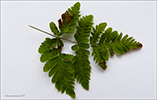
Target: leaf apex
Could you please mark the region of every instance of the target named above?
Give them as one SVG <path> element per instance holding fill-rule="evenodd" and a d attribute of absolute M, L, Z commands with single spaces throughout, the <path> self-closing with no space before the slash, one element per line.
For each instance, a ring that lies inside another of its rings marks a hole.
<path fill-rule="evenodd" d="M 80 7 L 81 3 L 80 5 L 80 2 L 77 2 L 73 5 L 76 5 Z"/>
<path fill-rule="evenodd" d="M 138 46 L 140 48 L 144 47 L 143 46 L 141 42 Z"/>
<path fill-rule="evenodd" d="M 76 95 L 74 91 L 72 94 L 69 94 L 72 99 L 76 99 L 75 98 Z"/>

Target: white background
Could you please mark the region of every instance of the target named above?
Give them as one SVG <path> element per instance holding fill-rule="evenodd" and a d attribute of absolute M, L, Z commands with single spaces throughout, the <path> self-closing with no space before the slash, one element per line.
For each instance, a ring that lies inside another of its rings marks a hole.
<path fill-rule="evenodd" d="M 107 61 L 108 68 L 104 71 L 100 69 L 91 56 L 90 57 L 91 64 L 92 68 L 90 84 L 90 88 L 88 92 L 82 88 L 80 84 L 76 83 L 75 88 L 76 95 L 76 99 L 128 99 L 126 98 L 135 99 L 155 99 L 156 87 L 156 64 L 155 58 L 156 56 L 156 19 L 155 21 L 156 15 L 156 8 L 155 1 L 148 1 L 128 2 L 130 1 L 122 2 L 108 2 L 110 1 L 102 2 L 81 2 L 81 15 L 94 14 L 94 26 L 102 22 L 107 22 L 108 26 L 106 27 L 112 27 L 113 29 L 133 37 L 138 41 L 139 41 L 143 44 L 143 48 L 139 50 L 135 50 L 127 53 L 121 56 L 116 55 Z M 48 32 L 51 32 L 49 28 L 49 22 L 53 21 L 58 24 L 57 22 L 63 12 L 64 13 L 66 9 L 70 7 L 76 2 L 49 2 L 51 1 L 43 2 L 36 1 L 28 2 L 29 1 L 21 2 L 17 1 L 13 2 L 10 1 L 6 2 L 2 1 L 1 4 L 1 72 L 1 81 L 2 85 L 1 92 L 2 99 L 62 99 L 64 98 L 71 99 L 68 95 L 62 94 L 55 89 L 55 85 L 51 83 L 51 78 L 48 77 L 48 73 L 44 73 L 43 70 L 44 63 L 40 63 L 40 55 L 38 52 L 38 48 L 40 44 L 45 38 L 50 36 L 40 32 L 28 27 L 28 25 L 32 25 L 42 29 Z M 70 48 L 73 44 L 65 41 L 63 52 L 70 53 L 74 53 Z M 23 95 L 20 97 L 8 97 L 5 95 Z M 69 35 L 65 35 L 65 37 L 69 37 Z"/>

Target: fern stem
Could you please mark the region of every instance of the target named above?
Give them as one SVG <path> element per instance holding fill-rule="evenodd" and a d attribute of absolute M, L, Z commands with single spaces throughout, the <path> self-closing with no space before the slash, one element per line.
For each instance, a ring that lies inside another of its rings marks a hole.
<path fill-rule="evenodd" d="M 47 34 L 54 37 L 57 37 L 57 36 L 54 35 L 40 29 L 30 25 L 27 25 L 30 27 L 39 31 Z M 62 37 L 58 37 L 59 38 L 73 43 L 77 44 L 77 42 L 73 41 L 70 40 Z"/>

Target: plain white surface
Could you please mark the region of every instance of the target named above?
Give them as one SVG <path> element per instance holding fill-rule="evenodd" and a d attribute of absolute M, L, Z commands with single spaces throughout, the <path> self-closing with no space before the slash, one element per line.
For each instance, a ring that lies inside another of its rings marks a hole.
<path fill-rule="evenodd" d="M 112 27 L 113 29 L 133 37 L 138 41 L 142 43 L 144 47 L 140 50 L 132 51 L 121 56 L 116 55 L 110 59 L 107 63 L 108 67 L 106 71 L 101 70 L 93 60 L 93 57 L 90 57 L 91 64 L 92 68 L 90 86 L 89 92 L 83 89 L 80 84 L 76 83 L 75 88 L 76 95 L 76 99 L 116 99 L 128 99 L 126 98 L 135 99 L 155 99 L 156 87 L 155 79 L 156 77 L 156 69 L 155 60 L 156 52 L 155 48 L 156 42 L 156 30 L 155 32 L 156 24 L 155 16 L 156 10 L 155 1 L 128 2 L 113 2 L 115 1 L 109 2 L 110 1 L 102 2 L 81 2 L 81 15 L 94 14 L 94 26 L 101 22 L 107 22 L 108 26 L 106 27 Z M 48 73 L 44 73 L 43 70 L 44 63 L 40 63 L 40 55 L 38 52 L 38 48 L 40 44 L 45 38 L 50 36 L 30 28 L 28 25 L 32 25 L 44 30 L 50 33 L 49 24 L 52 20 L 53 21 L 58 24 L 57 22 L 61 15 L 68 8 L 72 6 L 76 2 L 40 2 L 35 1 L 29 2 L 28 1 L 22 2 L 12 2 L 10 1 L 6 2 L 2 1 L 1 4 L 1 37 L 1 64 L 2 80 L 1 97 L 4 99 L 48 99 L 62 99 L 64 98 L 71 99 L 68 95 L 62 94 L 55 89 L 55 85 L 51 83 L 51 78 L 48 77 Z M 74 53 L 70 48 L 73 44 L 65 41 L 63 52 L 70 53 Z M 18 95 L 22 97 L 7 97 L 7 95 Z"/>

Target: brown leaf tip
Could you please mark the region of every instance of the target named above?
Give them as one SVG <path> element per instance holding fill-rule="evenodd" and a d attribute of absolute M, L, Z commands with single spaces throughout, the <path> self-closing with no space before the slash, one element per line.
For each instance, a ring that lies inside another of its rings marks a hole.
<path fill-rule="evenodd" d="M 102 69 L 105 70 L 106 70 L 108 66 L 106 64 L 106 68 Z"/>
<path fill-rule="evenodd" d="M 140 43 L 138 46 L 141 48 L 144 46 Z"/>

